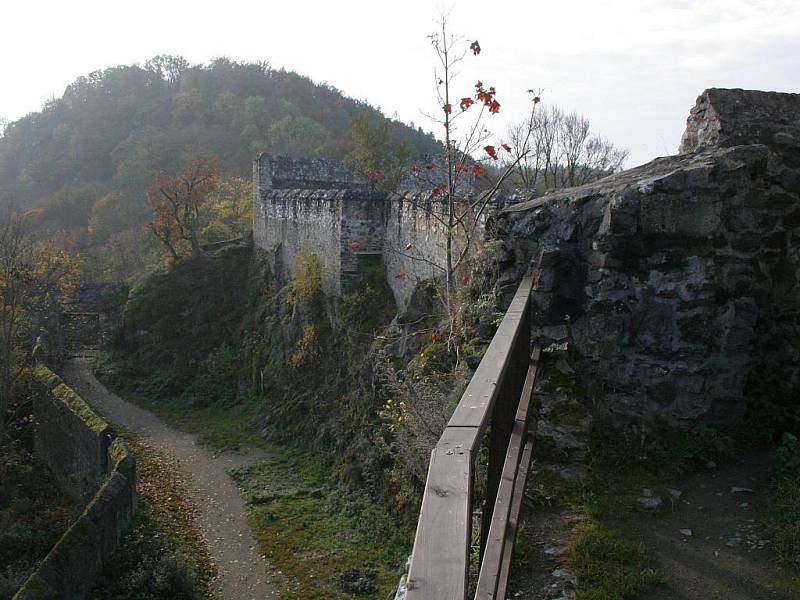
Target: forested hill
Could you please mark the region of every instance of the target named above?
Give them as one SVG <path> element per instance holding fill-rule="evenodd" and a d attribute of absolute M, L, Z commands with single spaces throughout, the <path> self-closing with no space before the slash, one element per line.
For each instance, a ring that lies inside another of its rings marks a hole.
<path fill-rule="evenodd" d="M 62 97 L 48 101 L 42 110 L 10 124 L 0 139 L 0 205 L 10 204 L 20 211 L 38 207 L 40 228 L 55 230 L 87 231 L 92 220 L 101 225 L 92 235 L 115 235 L 134 222 L 143 223 L 148 214 L 144 193 L 158 170 L 176 171 L 187 157 L 212 154 L 217 156 L 224 175 L 249 176 L 252 158 L 261 150 L 283 155 L 343 157 L 352 149 L 351 123 L 362 111 L 377 119 L 385 118 L 375 107 L 345 96 L 343 92 L 289 71 L 271 69 L 267 64 L 237 62 L 222 57 L 206 65 L 190 65 L 181 57 L 159 56 L 141 65 L 118 66 L 79 78 L 67 88 Z M 399 122 L 391 122 L 394 139 L 408 141 L 415 152 L 424 153 L 436 151 L 433 137 Z"/>

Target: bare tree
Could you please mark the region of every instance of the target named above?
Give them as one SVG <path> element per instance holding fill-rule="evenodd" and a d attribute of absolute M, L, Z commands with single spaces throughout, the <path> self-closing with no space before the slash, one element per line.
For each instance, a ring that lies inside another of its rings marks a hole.
<path fill-rule="evenodd" d="M 596 180 L 621 169 L 628 155 L 628 150 L 615 147 L 611 142 L 592 133 L 589 119 L 575 112 L 567 113 L 555 105 L 536 112 L 530 119 L 509 127 L 509 137 L 512 150 L 506 164 L 516 163 L 513 182 L 524 189 L 541 193 L 547 190 L 580 185 Z M 529 139 L 529 148 L 525 148 L 522 142 Z"/>

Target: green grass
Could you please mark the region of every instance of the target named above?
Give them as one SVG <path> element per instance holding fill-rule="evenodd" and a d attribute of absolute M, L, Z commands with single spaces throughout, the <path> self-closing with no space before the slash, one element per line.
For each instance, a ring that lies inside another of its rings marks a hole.
<path fill-rule="evenodd" d="M 580 583 L 575 600 L 617 600 L 636 592 L 644 590 L 660 582 L 661 578 L 649 553 L 649 549 L 643 544 L 630 541 L 623 531 L 612 529 L 595 520 L 583 523 L 568 549 L 569 560 Z"/>
<path fill-rule="evenodd" d="M 204 397 L 201 389 L 193 399 L 183 395 L 161 395 L 164 390 L 176 390 L 180 382 L 189 379 L 179 372 L 144 374 L 120 356 L 104 355 L 97 362 L 97 376 L 115 393 L 159 415 L 176 428 L 199 435 L 202 442 L 221 449 L 233 449 L 245 445 L 257 446 L 267 451 L 271 458 L 234 473 L 248 506 L 251 527 L 260 549 L 274 568 L 284 599 L 349 598 L 383 599 L 396 585 L 409 550 L 407 537 L 401 534 L 386 511 L 379 508 L 367 494 L 340 483 L 334 476 L 335 461 L 319 451 L 304 451 L 260 434 L 259 418 L 264 406 L 255 400 L 215 403 Z M 355 572 L 363 576 L 360 589 L 349 588 L 340 581 Z"/>
<path fill-rule="evenodd" d="M 401 573 L 399 568 L 407 556 L 407 541 L 401 536 L 387 514 L 375 506 L 366 494 L 346 488 L 330 479 L 330 465 L 316 457 L 299 451 L 272 447 L 273 451 L 278 450 L 274 458 L 234 473 L 250 509 L 250 521 L 261 550 L 280 572 L 286 591 L 282 597 L 287 599 L 326 598 L 353 598 L 353 591 L 348 592 L 339 581 L 343 574 L 356 571 L 364 574 L 365 584 L 358 597 L 381 599 L 394 588 Z"/>

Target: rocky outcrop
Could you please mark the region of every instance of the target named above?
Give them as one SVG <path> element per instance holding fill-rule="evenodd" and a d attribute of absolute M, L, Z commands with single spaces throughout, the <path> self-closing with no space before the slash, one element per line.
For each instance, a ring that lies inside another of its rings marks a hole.
<path fill-rule="evenodd" d="M 538 283 L 534 293 L 539 333 L 547 341 L 569 342 L 571 365 L 586 383 L 587 401 L 607 411 L 614 420 L 649 420 L 662 415 L 678 425 L 700 418 L 715 419 L 738 415 L 744 410 L 743 391 L 748 375 L 764 373 L 797 382 L 800 346 L 800 95 L 713 89 L 702 93 L 688 120 L 679 155 L 656 160 L 589 185 L 535 198 L 515 197 L 497 217 L 496 228 L 505 246 L 503 282 L 511 289 L 526 270 L 538 270 Z"/>

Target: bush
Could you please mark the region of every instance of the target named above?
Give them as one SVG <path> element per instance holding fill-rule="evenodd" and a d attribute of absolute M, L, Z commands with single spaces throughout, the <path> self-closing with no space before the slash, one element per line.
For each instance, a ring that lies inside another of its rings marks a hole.
<path fill-rule="evenodd" d="M 290 285 L 296 300 L 304 301 L 312 299 L 316 294 L 322 290 L 323 278 L 323 266 L 319 257 L 308 249 L 305 248 L 300 250 L 294 258 L 291 267 L 291 280 Z"/>

